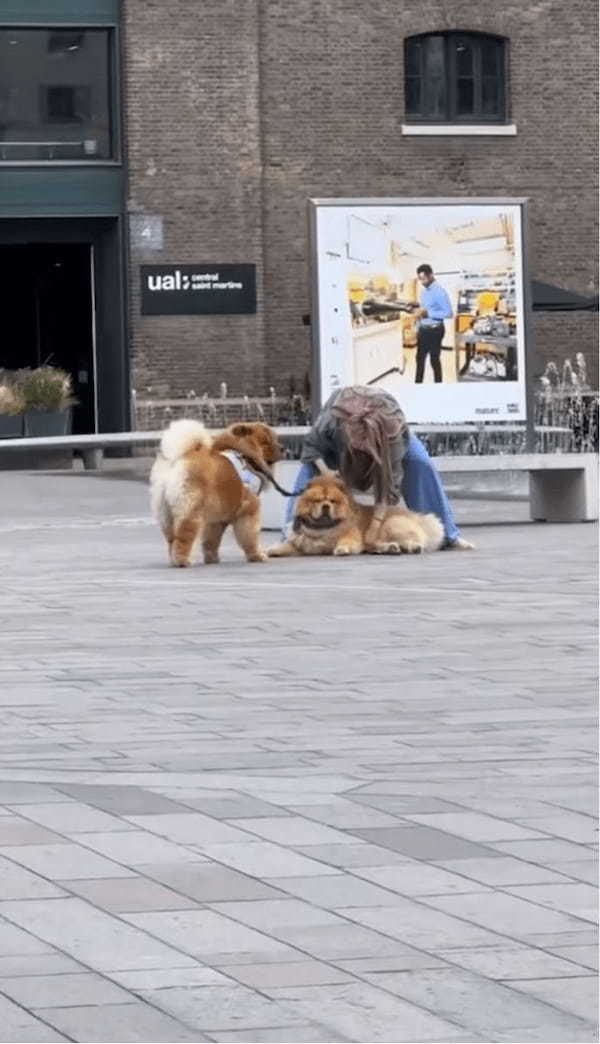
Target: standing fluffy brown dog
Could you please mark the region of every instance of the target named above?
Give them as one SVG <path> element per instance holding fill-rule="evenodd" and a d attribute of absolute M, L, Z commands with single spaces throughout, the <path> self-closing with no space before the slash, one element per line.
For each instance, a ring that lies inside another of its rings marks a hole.
<path fill-rule="evenodd" d="M 158 454 L 151 473 L 151 492 L 152 508 L 167 541 L 170 561 L 174 566 L 190 566 L 195 543 L 201 537 L 205 564 L 219 562 L 219 548 L 225 528 L 231 523 L 237 541 L 249 562 L 263 562 L 267 557 L 259 544 L 261 524 L 259 497 L 240 478 L 242 468 L 260 476 L 257 487 L 281 454 L 276 435 L 267 425 L 259 423 L 239 423 L 212 437 L 200 422 L 191 420 L 174 421 L 163 434 Z"/>

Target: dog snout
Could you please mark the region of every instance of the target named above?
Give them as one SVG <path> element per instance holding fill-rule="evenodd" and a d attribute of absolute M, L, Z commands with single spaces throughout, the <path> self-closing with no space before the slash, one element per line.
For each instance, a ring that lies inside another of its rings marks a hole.
<path fill-rule="evenodd" d="M 331 508 L 329 503 L 325 502 L 322 506 L 322 512 L 321 512 L 323 516 L 328 518 L 331 517 Z"/>

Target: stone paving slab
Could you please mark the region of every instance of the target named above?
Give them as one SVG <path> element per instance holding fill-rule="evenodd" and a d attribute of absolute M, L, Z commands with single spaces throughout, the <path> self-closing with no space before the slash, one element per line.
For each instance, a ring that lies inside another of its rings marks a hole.
<path fill-rule="evenodd" d="M 124 476 L 10 472 L 0 478 L 0 555 L 4 613 L 0 638 L 0 1041 L 425 1041 L 596 1041 L 597 796 L 595 774 L 595 526 L 529 525 L 504 502 L 501 526 L 487 524 L 497 507 L 478 501 L 469 530 L 478 552 L 393 559 L 291 560 L 248 566 L 228 538 L 220 567 L 168 570 L 160 535 L 149 518 L 145 486 Z M 469 523 L 469 503 L 460 501 L 459 516 Z"/>

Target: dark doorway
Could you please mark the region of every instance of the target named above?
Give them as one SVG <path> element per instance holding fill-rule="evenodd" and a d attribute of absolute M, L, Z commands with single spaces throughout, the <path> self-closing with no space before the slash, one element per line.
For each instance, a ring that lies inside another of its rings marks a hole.
<path fill-rule="evenodd" d="M 77 404 L 73 411 L 73 433 L 93 433 L 97 428 L 95 347 L 93 293 L 93 249 L 91 243 L 29 243 L 0 246 L 0 284 L 3 290 L 3 334 L 0 344 L 0 367 L 15 369 L 48 364 L 62 368 L 71 374 Z"/>
<path fill-rule="evenodd" d="M 125 312 L 126 288 L 122 221 L 117 217 L 61 217 L 50 218 L 25 217 L 0 220 L 0 277 L 9 281 L 3 285 L 2 316 L 11 333 L 0 338 L 0 366 L 20 366 L 38 363 L 33 323 L 35 314 L 34 297 L 19 280 L 16 290 L 19 307 L 9 306 L 9 286 L 14 289 L 12 270 L 20 262 L 23 280 L 31 280 L 39 264 L 44 272 L 55 263 L 62 264 L 66 277 L 56 275 L 56 304 L 52 298 L 53 324 L 63 323 L 64 336 L 45 344 L 46 354 L 53 353 L 52 361 L 73 373 L 76 393 L 81 403 L 75 421 L 77 432 L 95 431 L 94 412 L 97 416 L 97 431 L 105 432 L 128 430 L 130 422 L 129 378 Z M 87 365 L 91 356 L 96 368 Z M 88 374 L 87 384 L 81 375 Z"/>

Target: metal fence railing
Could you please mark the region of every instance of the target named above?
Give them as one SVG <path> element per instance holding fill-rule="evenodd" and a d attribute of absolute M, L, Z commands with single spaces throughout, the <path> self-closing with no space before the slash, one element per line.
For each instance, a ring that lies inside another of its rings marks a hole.
<path fill-rule="evenodd" d="M 172 420 L 187 417 L 203 421 L 210 428 L 221 428 L 240 420 L 262 421 L 276 427 L 307 428 L 311 422 L 310 408 L 302 396 L 282 397 L 272 392 L 268 397 L 191 395 L 181 398 L 133 399 L 134 411 L 132 426 L 136 431 L 156 431 L 165 428 Z M 536 453 L 598 452 L 599 421 L 598 414 L 599 393 L 591 391 L 542 389 L 535 396 Z M 495 424 L 411 425 L 412 429 L 423 441 L 431 455 L 473 455 L 516 454 L 526 451 L 526 424 L 511 422 Z M 291 460 L 300 455 L 302 435 L 286 440 L 286 454 Z"/>

